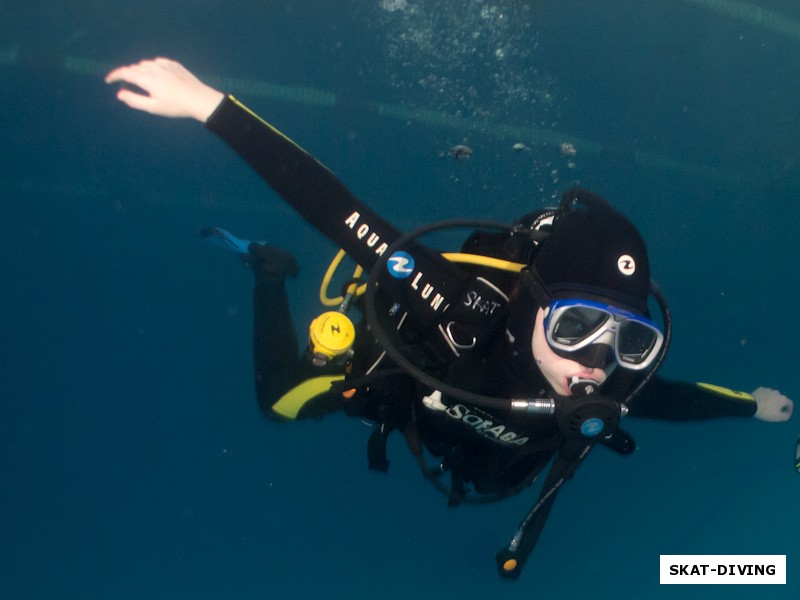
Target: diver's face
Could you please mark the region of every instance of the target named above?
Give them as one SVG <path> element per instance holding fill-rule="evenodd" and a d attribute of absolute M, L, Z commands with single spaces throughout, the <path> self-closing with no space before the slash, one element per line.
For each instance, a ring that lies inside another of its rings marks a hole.
<path fill-rule="evenodd" d="M 564 358 L 554 353 L 546 341 L 544 330 L 544 310 L 539 308 L 536 317 L 532 340 L 532 353 L 539 369 L 553 389 L 556 394 L 567 396 L 572 395 L 568 383 L 575 377 L 594 380 L 599 387 L 605 380 L 607 376 L 603 369 L 584 366 L 575 361 Z"/>

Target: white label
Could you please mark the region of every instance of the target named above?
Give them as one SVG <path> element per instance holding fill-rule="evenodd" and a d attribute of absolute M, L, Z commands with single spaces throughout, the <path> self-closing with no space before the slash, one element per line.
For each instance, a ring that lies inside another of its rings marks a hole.
<path fill-rule="evenodd" d="M 660 584 L 786 584 L 786 555 L 660 555 Z"/>

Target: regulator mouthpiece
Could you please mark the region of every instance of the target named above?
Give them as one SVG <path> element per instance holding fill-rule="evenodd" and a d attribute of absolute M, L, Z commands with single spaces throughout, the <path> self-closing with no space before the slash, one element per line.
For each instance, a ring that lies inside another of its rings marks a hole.
<path fill-rule="evenodd" d="M 574 376 L 569 383 L 569 388 L 573 396 L 580 397 L 587 396 L 597 391 L 599 384 L 595 380 Z"/>

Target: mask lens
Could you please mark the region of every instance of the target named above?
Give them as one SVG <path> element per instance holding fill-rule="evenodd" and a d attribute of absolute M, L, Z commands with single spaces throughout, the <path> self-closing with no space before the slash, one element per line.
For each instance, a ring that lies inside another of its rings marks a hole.
<path fill-rule="evenodd" d="M 658 340 L 658 333 L 652 328 L 644 324 L 631 320 L 625 320 L 620 323 L 617 339 L 617 348 L 620 360 L 630 364 L 640 364 L 646 360 L 656 345 Z"/>
<path fill-rule="evenodd" d="M 592 368 L 599 368 L 603 369 L 615 362 L 613 348 L 606 344 L 591 344 L 582 348 L 570 351 L 554 350 L 555 353 L 563 358 L 577 362 L 581 365 Z"/>
<path fill-rule="evenodd" d="M 608 313 L 601 310 L 589 307 L 581 307 L 577 306 L 566 309 L 559 317 L 553 328 L 552 337 L 555 342 L 569 346 L 579 343 L 600 329 L 609 317 Z"/>

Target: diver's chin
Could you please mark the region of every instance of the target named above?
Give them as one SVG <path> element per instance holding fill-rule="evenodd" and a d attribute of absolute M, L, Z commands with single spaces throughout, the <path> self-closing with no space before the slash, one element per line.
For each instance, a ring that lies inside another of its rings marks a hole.
<path fill-rule="evenodd" d="M 565 375 L 561 381 L 554 385 L 554 391 L 557 395 L 561 396 L 568 397 L 572 396 L 573 394 L 569 386 L 569 380 Z"/>

